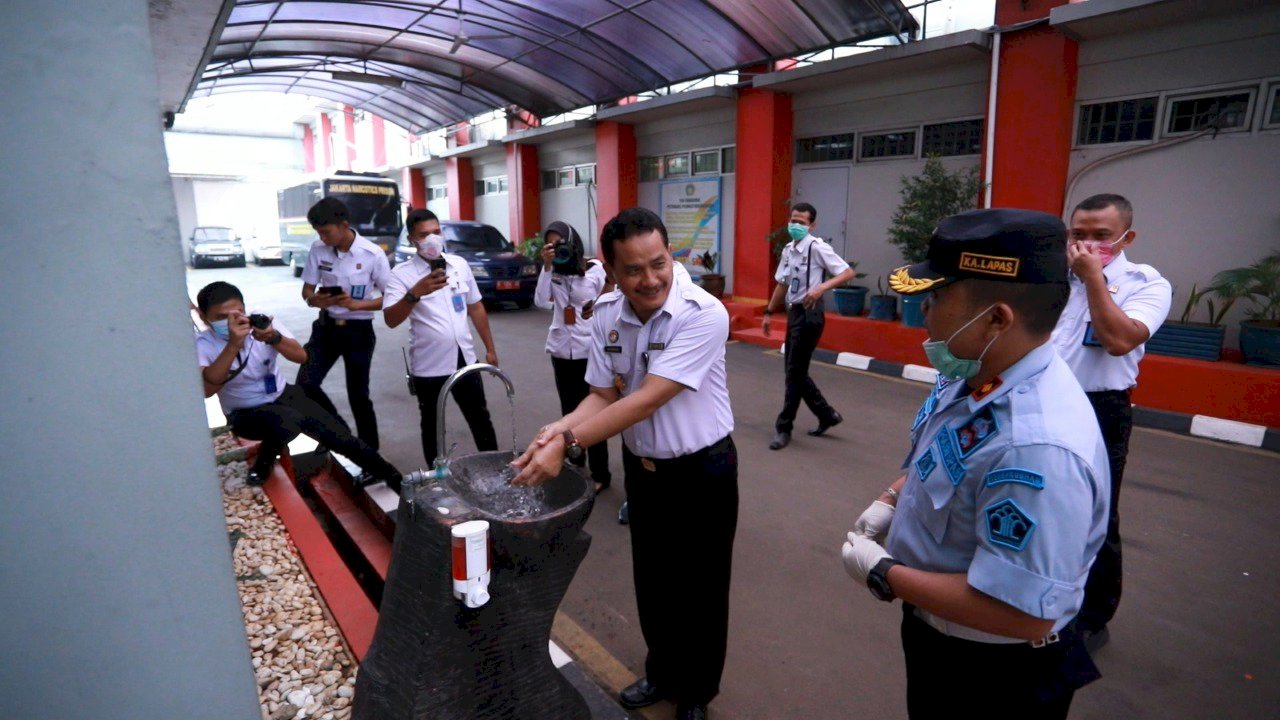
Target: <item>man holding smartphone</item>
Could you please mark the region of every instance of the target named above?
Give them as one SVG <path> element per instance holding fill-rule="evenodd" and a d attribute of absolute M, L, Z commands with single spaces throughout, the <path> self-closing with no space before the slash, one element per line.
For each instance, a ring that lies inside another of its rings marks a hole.
<path fill-rule="evenodd" d="M 307 396 L 336 417 L 342 417 L 320 386 L 338 359 L 344 360 L 348 398 L 359 438 L 376 450 L 379 446 L 377 422 L 369 392 L 370 367 L 376 341 L 372 318 L 382 305 L 382 299 L 374 296 L 374 291 L 381 293 L 390 272 L 389 263 L 383 250 L 357 233 L 349 224 L 347 207 L 336 198 L 323 198 L 309 209 L 307 218 L 320 237 L 312 246 L 303 273 L 302 297 L 309 306 L 320 309 L 319 317 L 313 324 L 311 337 L 306 346 L 307 358 L 298 375 L 298 383 Z"/>
<path fill-rule="evenodd" d="M 480 292 L 469 265 L 463 258 L 446 252 L 438 217 L 430 210 L 418 209 L 410 213 L 406 222 L 408 239 L 419 249 L 416 256 L 392 269 L 386 284 L 382 307 L 386 324 L 393 329 L 410 319 L 411 344 L 410 359 L 411 378 L 420 410 L 423 454 L 428 465 L 449 448 L 437 448 L 436 406 L 439 394 L 448 378 L 459 368 L 477 361 L 470 325 L 474 325 L 486 351 L 485 362 L 497 366 L 498 358 Z M 480 378 L 473 373 L 456 383 L 451 391 L 469 425 L 478 451 L 497 450 L 497 442 Z"/>

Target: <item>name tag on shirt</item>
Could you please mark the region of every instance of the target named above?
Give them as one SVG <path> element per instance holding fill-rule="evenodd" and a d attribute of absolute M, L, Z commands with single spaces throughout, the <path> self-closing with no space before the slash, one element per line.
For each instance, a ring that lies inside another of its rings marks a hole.
<path fill-rule="evenodd" d="M 361 300 L 365 299 L 367 285 L 352 285 L 349 293 L 352 298 L 357 300 Z"/>
<path fill-rule="evenodd" d="M 651 351 L 659 351 L 665 349 L 665 342 L 650 342 L 647 349 Z"/>
<path fill-rule="evenodd" d="M 460 313 L 465 310 L 465 304 L 463 299 L 461 295 L 454 294 L 452 297 L 453 307 L 455 311 Z"/>
<path fill-rule="evenodd" d="M 617 354 L 621 354 L 622 350 L 622 347 L 617 345 L 606 345 L 603 350 L 607 353 Z"/>
<path fill-rule="evenodd" d="M 264 376 L 264 392 L 267 394 L 274 394 L 277 390 L 277 381 L 274 374 L 271 374 Z"/>

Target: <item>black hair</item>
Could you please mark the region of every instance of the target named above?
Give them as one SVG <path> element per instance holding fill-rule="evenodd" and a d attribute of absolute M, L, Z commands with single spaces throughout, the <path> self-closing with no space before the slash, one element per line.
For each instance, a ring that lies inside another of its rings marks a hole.
<path fill-rule="evenodd" d="M 240 290 L 232 284 L 222 281 L 216 281 L 207 285 L 197 293 L 197 305 L 201 313 L 206 313 L 213 307 L 234 299 L 243 303 L 244 299 Z"/>
<path fill-rule="evenodd" d="M 438 221 L 438 216 L 433 212 L 427 209 L 414 209 L 407 216 L 405 224 L 411 231 L 417 223 L 434 220 Z"/>
<path fill-rule="evenodd" d="M 1115 206 L 1126 226 L 1131 227 L 1133 223 L 1133 207 L 1128 199 L 1118 194 L 1103 193 L 1091 196 L 1077 204 L 1073 210 L 1072 215 L 1079 211 L 1098 211 Z"/>
<path fill-rule="evenodd" d="M 1036 335 L 1047 335 L 1053 331 L 1068 299 L 1070 289 L 1066 280 L 1054 282 L 1034 284 L 992 280 L 964 279 L 964 283 L 969 286 L 970 296 L 976 304 L 984 306 L 999 302 L 1009 304 L 1026 329 Z"/>
<path fill-rule="evenodd" d="M 801 202 L 792 206 L 792 212 L 807 212 L 809 215 L 809 222 L 812 223 L 816 222 L 817 214 L 816 208 L 812 205 L 806 202 Z"/>
<path fill-rule="evenodd" d="M 633 207 L 624 210 L 606 223 L 601 232 L 601 249 L 608 264 L 612 266 L 615 259 L 615 243 L 627 240 L 636 236 L 658 231 L 662 238 L 664 247 L 670 247 L 667 230 L 660 217 L 655 213 L 645 208 Z"/>
<path fill-rule="evenodd" d="M 542 233 L 542 238 L 545 244 L 550 233 L 557 233 L 562 239 L 556 252 L 556 259 L 553 263 L 552 272 L 557 274 L 568 275 L 584 275 L 586 262 L 584 245 L 579 235 L 573 227 L 564 221 L 552 221 Z"/>
<path fill-rule="evenodd" d="M 326 197 L 318 201 L 308 210 L 307 217 L 310 224 L 314 227 L 348 221 L 349 212 L 345 204 L 336 198 Z"/>

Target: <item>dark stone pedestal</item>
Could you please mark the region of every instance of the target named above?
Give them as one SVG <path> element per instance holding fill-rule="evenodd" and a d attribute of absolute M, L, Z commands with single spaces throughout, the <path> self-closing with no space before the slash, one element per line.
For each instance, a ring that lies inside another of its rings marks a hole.
<path fill-rule="evenodd" d="M 595 499 L 590 481 L 570 467 L 546 486 L 548 512 L 528 519 L 507 519 L 485 510 L 485 499 L 468 491 L 467 468 L 495 468 L 510 460 L 509 453 L 481 453 L 452 461 L 453 478 L 406 487 L 398 512 L 392 558 L 373 643 L 358 672 L 353 715 L 354 720 L 473 720 L 492 718 L 515 720 L 587 720 L 592 716 L 585 700 L 553 665 L 547 649 L 554 613 L 591 542 L 581 528 Z M 478 519 L 490 521 L 491 562 L 490 602 L 480 608 L 468 609 L 452 593 L 450 528 L 455 524 Z"/>

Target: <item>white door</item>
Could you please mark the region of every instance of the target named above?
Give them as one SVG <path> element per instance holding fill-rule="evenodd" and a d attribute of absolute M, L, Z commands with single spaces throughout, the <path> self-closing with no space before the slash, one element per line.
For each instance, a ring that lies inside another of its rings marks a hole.
<path fill-rule="evenodd" d="M 846 257 L 846 237 L 849 194 L 850 170 L 849 166 L 804 167 L 796 173 L 795 191 L 792 203 L 806 202 L 814 206 L 817 211 L 815 234 L 828 241 L 840 257 Z"/>

